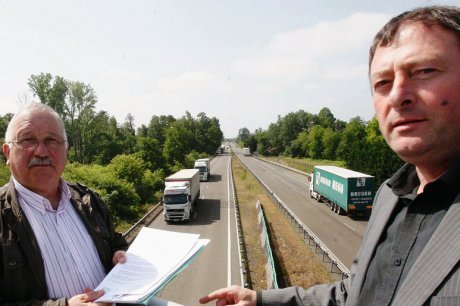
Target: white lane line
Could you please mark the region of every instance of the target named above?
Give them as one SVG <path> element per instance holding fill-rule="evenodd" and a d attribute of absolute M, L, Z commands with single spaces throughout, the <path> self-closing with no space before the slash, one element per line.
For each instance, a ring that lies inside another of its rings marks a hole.
<path fill-rule="evenodd" d="M 290 175 L 286 175 L 289 177 L 303 184 L 308 185 L 307 180 L 308 179 L 302 180 L 300 180 Z"/>
<path fill-rule="evenodd" d="M 228 252 L 227 257 L 228 255 L 227 274 L 228 275 L 227 282 L 227 286 L 230 286 L 232 282 L 231 273 L 231 239 L 230 218 L 230 206 L 231 208 L 230 201 L 230 182 L 230 170 L 231 160 L 229 159 L 227 170 L 227 176 L 228 186 L 227 195 L 228 193 L 227 202 L 227 209 L 228 217 L 227 215 L 228 225 Z"/>
<path fill-rule="evenodd" d="M 344 222 L 342 222 L 343 224 L 353 231 L 356 232 L 356 231 L 353 227 L 349 225 Z"/>

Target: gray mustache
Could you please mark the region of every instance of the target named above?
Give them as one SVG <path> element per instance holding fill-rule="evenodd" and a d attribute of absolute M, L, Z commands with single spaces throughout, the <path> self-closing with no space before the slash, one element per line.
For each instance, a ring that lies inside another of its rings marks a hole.
<path fill-rule="evenodd" d="M 52 165 L 52 160 L 47 157 L 42 157 L 44 158 L 38 157 L 33 157 L 30 161 L 28 165 L 28 167 L 39 166 L 47 166 Z"/>

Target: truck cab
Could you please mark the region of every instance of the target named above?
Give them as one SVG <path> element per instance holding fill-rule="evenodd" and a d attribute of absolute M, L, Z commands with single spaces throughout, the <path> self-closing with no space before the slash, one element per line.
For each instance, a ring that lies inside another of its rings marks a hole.
<path fill-rule="evenodd" d="M 194 169 L 183 169 L 165 179 L 165 187 L 162 198 L 163 206 L 163 214 L 166 222 L 191 220 L 195 215 L 197 208 L 197 203 L 200 193 L 200 186 L 198 170 Z"/>
<path fill-rule="evenodd" d="M 194 168 L 199 170 L 199 173 L 200 181 L 207 181 L 209 180 L 211 175 L 210 170 L 210 159 L 208 158 L 203 158 L 205 159 L 200 159 L 196 160 L 194 164 Z"/>

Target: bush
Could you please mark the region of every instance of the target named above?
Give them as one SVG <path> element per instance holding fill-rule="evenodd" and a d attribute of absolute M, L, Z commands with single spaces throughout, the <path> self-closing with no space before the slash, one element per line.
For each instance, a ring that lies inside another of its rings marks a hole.
<path fill-rule="evenodd" d="M 88 186 L 100 195 L 110 209 L 115 219 L 132 219 L 137 217 L 138 207 L 141 200 L 134 187 L 133 183 L 120 179 L 111 171 L 110 167 L 106 167 L 98 165 L 81 165 L 77 163 L 72 163 L 67 165 L 66 169 L 64 173 L 64 178 L 69 181 L 78 182 Z"/>
<path fill-rule="evenodd" d="M 0 165 L 0 186 L 2 186 L 8 182 L 9 182 L 11 174 L 10 171 L 9 167 L 4 164 Z"/>

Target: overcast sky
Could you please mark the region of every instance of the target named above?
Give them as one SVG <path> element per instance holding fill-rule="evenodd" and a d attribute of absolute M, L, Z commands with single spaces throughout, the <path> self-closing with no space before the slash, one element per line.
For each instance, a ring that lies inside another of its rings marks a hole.
<path fill-rule="evenodd" d="M 17 111 L 21 102 L 36 100 L 26 83 L 32 74 L 48 73 L 88 84 L 95 90 L 98 98 L 96 109 L 106 111 L 122 123 L 129 112 L 134 116 L 136 127 L 148 123 L 153 115 L 172 115 L 178 119 L 188 110 L 194 117 L 201 112 L 219 119 L 225 137 L 235 137 L 241 127 L 246 127 L 252 132 L 258 128 L 266 129 L 281 116 L 301 109 L 316 114 L 322 107 L 328 107 L 336 118 L 347 121 L 357 115 L 368 121 L 374 115 L 367 76 L 368 48 L 374 35 L 391 16 L 415 7 L 437 4 L 458 5 L 458 0 L 432 1 L 428 0 L 230 0 L 0 0 L 0 115 Z"/>

